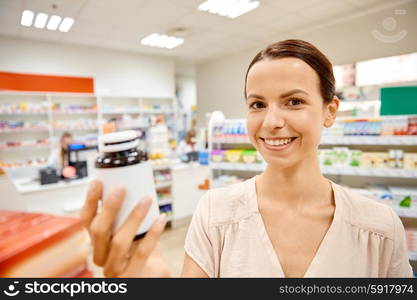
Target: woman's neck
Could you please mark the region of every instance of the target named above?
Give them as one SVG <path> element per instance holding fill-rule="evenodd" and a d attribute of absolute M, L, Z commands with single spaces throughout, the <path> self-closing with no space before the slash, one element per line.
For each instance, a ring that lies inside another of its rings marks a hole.
<path fill-rule="evenodd" d="M 278 201 L 283 205 L 291 207 L 295 207 L 318 204 L 322 201 L 328 203 L 331 198 L 332 189 L 330 183 L 321 173 L 316 154 L 309 158 L 305 159 L 298 164 L 289 168 L 278 168 L 272 165 L 268 165 L 266 169 L 257 179 L 257 192 L 261 194 L 263 199 L 271 200 L 275 202 Z M 321 204 L 326 204 L 322 202 Z"/>

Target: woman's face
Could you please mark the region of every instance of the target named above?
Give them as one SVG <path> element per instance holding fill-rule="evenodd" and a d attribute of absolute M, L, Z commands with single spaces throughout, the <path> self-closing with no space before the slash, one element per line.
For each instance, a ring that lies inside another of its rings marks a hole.
<path fill-rule="evenodd" d="M 62 147 L 62 148 L 66 150 L 69 144 L 70 145 L 72 142 L 72 137 L 66 136 L 68 137 L 65 137 L 63 138 L 61 143 Z"/>
<path fill-rule="evenodd" d="M 324 104 L 320 91 L 319 78 L 315 71 L 306 63 L 298 58 L 267 59 L 258 62 L 253 65 L 248 74 L 246 87 L 247 101 L 247 126 L 250 139 L 252 143 L 269 165 L 281 168 L 288 168 L 306 159 L 315 159 L 323 126 L 329 127 L 333 124 L 338 106 L 338 100 L 334 98 L 330 104 Z"/>

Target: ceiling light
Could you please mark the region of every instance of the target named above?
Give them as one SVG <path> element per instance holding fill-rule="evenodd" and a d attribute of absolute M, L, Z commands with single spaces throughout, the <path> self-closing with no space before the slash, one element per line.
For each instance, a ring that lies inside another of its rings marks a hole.
<path fill-rule="evenodd" d="M 62 18 L 60 16 L 54 15 L 49 19 L 49 21 L 47 25 L 47 29 L 50 30 L 57 30 L 58 27 L 60 23 Z"/>
<path fill-rule="evenodd" d="M 35 27 L 40 29 L 44 28 L 48 19 L 48 15 L 44 13 L 38 13 L 36 17 L 36 19 L 34 25 Z"/>
<path fill-rule="evenodd" d="M 199 10 L 231 18 L 235 18 L 248 12 L 258 7 L 259 5 L 259 1 L 245 0 L 207 0 L 199 5 L 198 8 Z"/>
<path fill-rule="evenodd" d="M 175 36 L 161 35 L 156 33 L 152 33 L 152 34 L 142 39 L 141 42 L 144 45 L 148 46 L 166 48 L 171 49 L 178 46 L 184 42 L 184 40 L 185 39 L 173 37 Z"/>
<path fill-rule="evenodd" d="M 65 18 L 64 19 L 59 27 L 59 31 L 64 32 L 68 32 L 73 24 L 74 23 L 74 19 L 67 17 Z"/>
<path fill-rule="evenodd" d="M 24 10 L 22 13 L 21 21 L 21 25 L 24 26 L 28 26 L 28 27 L 32 25 L 34 14 L 32 11 L 28 10 Z"/>
<path fill-rule="evenodd" d="M 67 17 L 64 18 L 58 15 L 54 15 L 50 17 L 45 13 L 37 13 L 34 23 L 33 24 L 34 16 L 34 12 L 29 10 L 23 10 L 21 20 L 21 25 L 24 26 L 29 27 L 33 25 L 35 27 L 41 29 L 45 28 L 49 30 L 54 31 L 58 29 L 62 32 L 68 32 L 74 23 L 74 19 Z"/>

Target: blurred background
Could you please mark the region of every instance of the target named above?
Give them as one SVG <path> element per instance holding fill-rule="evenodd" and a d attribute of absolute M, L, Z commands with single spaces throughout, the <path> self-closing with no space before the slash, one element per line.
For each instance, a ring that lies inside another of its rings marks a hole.
<path fill-rule="evenodd" d="M 394 208 L 405 226 L 410 259 L 413 269 L 417 273 L 417 1 L 409 0 L 163 0 L 0 0 L 0 277 L 98 277 L 103 275 L 91 259 L 91 245 L 79 219 L 79 214 L 94 167 L 99 134 L 134 129 L 139 140 L 139 148 L 147 153 L 152 166 L 160 211 L 168 214 L 169 221 L 160 243 L 160 248 L 174 276 L 179 276 L 184 255 L 183 244 L 187 228 L 198 201 L 207 189 L 229 185 L 254 176 L 265 168 L 264 160 L 249 143 L 245 122 L 246 110 L 243 93 L 245 71 L 254 55 L 270 43 L 289 38 L 303 39 L 312 43 L 328 56 L 334 66 L 338 97 L 342 100 L 336 124 L 323 132 L 318 155 L 323 173 L 333 181 Z"/>

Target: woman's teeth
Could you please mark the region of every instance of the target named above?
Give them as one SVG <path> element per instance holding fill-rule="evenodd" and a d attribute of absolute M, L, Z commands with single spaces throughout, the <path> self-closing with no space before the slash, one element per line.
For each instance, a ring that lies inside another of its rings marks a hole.
<path fill-rule="evenodd" d="M 264 139 L 265 143 L 272 146 L 277 146 L 289 144 L 292 140 L 292 138 L 288 138 L 284 139 Z"/>

